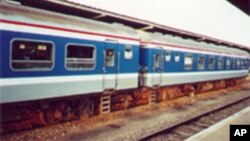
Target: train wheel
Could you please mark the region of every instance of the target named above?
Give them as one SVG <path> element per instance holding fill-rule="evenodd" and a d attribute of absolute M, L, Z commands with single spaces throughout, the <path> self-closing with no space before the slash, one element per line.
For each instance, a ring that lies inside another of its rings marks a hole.
<path fill-rule="evenodd" d="M 79 112 L 79 114 L 84 117 L 87 117 L 92 116 L 96 114 L 96 110 L 95 107 L 96 109 L 95 105 L 96 101 L 90 98 L 85 98 L 81 100 L 79 106 L 80 104 L 79 109 L 80 114 Z"/>
<path fill-rule="evenodd" d="M 60 104 L 52 104 L 49 109 L 46 110 L 45 114 L 45 118 L 48 124 L 55 124 L 60 122 L 61 120 L 62 122 L 63 114 L 59 106 L 58 105 Z"/>
<path fill-rule="evenodd" d="M 46 112 L 46 119 L 48 124 L 55 124 L 60 122 L 61 120 L 61 118 L 60 118 L 62 114 L 61 113 L 61 112 L 49 110 L 49 111 Z"/>
<path fill-rule="evenodd" d="M 202 83 L 198 83 L 194 85 L 194 89 L 196 94 L 202 92 Z"/>

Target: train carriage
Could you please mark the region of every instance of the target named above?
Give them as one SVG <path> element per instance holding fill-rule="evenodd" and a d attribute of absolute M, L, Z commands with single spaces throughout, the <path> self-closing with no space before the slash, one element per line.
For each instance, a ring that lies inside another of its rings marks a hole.
<path fill-rule="evenodd" d="M 112 89 L 119 90 L 133 89 L 137 88 L 138 76 L 139 38 L 133 29 L 117 24 L 112 25 L 103 23 L 98 23 L 93 21 L 75 17 L 67 16 L 58 13 L 54 13 L 22 6 L 12 5 L 1 3 L 1 58 L 1 100 L 0 104 L 7 103 L 59 97 L 79 94 L 100 93 L 106 90 Z"/>
<path fill-rule="evenodd" d="M 200 42 L 171 35 L 166 35 L 141 31 L 119 24 L 109 24 L 49 11 L 8 3 L 1 0 L 0 5 L 0 90 L 0 105 L 1 115 L 0 119 L 1 129 L 0 133 L 21 129 L 28 127 L 47 125 L 78 118 L 82 115 L 95 115 L 145 104 L 149 104 L 170 99 L 174 97 L 192 92 L 201 92 L 218 88 L 225 88 L 243 80 L 248 75 L 249 61 L 249 53 L 244 51 L 210 43 Z"/>
<path fill-rule="evenodd" d="M 152 34 L 140 32 L 142 38 L 142 42 L 140 50 L 140 62 L 142 69 L 145 73 L 144 74 L 144 81 L 142 85 L 147 87 L 175 85 L 189 83 L 193 83 L 211 81 L 222 80 L 227 79 L 238 78 L 246 76 L 248 73 L 247 61 L 249 56 L 248 52 L 231 49 L 225 46 L 224 47 L 190 40 L 179 37 L 175 37 L 170 35 L 164 35 L 156 33 Z"/>

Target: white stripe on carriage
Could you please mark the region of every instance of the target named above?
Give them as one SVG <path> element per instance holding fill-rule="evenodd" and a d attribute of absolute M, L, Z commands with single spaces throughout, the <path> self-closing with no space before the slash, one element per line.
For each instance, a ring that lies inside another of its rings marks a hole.
<path fill-rule="evenodd" d="M 79 75 L 61 76 L 54 76 L 38 77 L 34 77 L 16 78 L 1 78 L 0 81 L 1 79 L 0 87 L 3 86 L 19 85 L 38 84 L 43 84 L 60 83 L 71 82 L 86 81 L 103 80 L 103 75 L 97 74 L 99 75 Z M 136 78 L 138 77 L 138 73 L 123 73 L 117 75 L 119 79 L 125 79 Z M 116 78 L 116 74 L 106 74 L 105 77 L 105 79 L 109 79 L 111 80 Z"/>

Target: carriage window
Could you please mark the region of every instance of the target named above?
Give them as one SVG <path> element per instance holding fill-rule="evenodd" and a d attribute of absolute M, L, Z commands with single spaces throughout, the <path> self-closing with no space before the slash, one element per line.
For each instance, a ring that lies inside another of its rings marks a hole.
<path fill-rule="evenodd" d="M 114 49 L 107 49 L 106 52 L 106 56 L 105 65 L 108 67 L 113 67 L 115 64 L 115 54 Z"/>
<path fill-rule="evenodd" d="M 231 66 L 231 68 L 234 69 L 236 68 L 236 60 L 234 59 L 232 59 L 231 63 L 232 61 Z"/>
<path fill-rule="evenodd" d="M 180 58 L 180 55 L 179 54 L 175 54 L 175 62 L 179 62 Z"/>
<path fill-rule="evenodd" d="M 12 53 L 11 51 L 12 60 L 11 64 L 13 69 L 18 70 L 51 70 L 53 66 L 53 44 L 48 42 L 38 41 L 32 41 L 18 40 L 14 40 L 12 44 Z"/>
<path fill-rule="evenodd" d="M 246 59 L 244 62 L 244 68 L 247 68 L 248 64 L 248 61 Z"/>
<path fill-rule="evenodd" d="M 223 69 L 224 64 L 224 60 L 221 56 L 218 60 L 218 69 Z"/>
<path fill-rule="evenodd" d="M 244 62 L 245 61 L 241 60 L 241 67 L 242 69 L 246 66 L 244 66 Z"/>
<path fill-rule="evenodd" d="M 209 69 L 214 69 L 215 65 L 215 58 L 214 57 L 210 57 L 209 60 Z"/>
<path fill-rule="evenodd" d="M 237 59 L 237 68 L 240 68 L 241 66 L 241 64 L 240 60 Z"/>
<path fill-rule="evenodd" d="M 200 70 L 204 70 L 205 66 L 205 61 L 204 57 L 199 57 L 198 60 L 198 69 Z"/>
<path fill-rule="evenodd" d="M 124 58 L 127 59 L 132 59 L 133 57 L 133 51 L 131 46 L 127 46 L 125 47 Z"/>
<path fill-rule="evenodd" d="M 160 54 L 156 54 L 154 57 L 154 68 L 160 68 L 161 55 Z"/>
<path fill-rule="evenodd" d="M 165 60 L 167 62 L 169 62 L 171 59 L 171 52 L 170 51 L 166 51 Z"/>
<path fill-rule="evenodd" d="M 68 69 L 79 70 L 90 69 L 94 68 L 95 64 L 95 48 L 92 46 L 82 45 L 78 45 L 72 44 L 67 46 L 66 57 L 66 66 Z"/>
<path fill-rule="evenodd" d="M 192 55 L 186 55 L 184 61 L 184 68 L 188 70 L 188 69 L 192 69 L 192 65 L 193 61 Z"/>
<path fill-rule="evenodd" d="M 230 59 L 228 57 L 226 63 L 227 69 L 230 69 L 231 67 L 231 63 L 232 63 Z"/>

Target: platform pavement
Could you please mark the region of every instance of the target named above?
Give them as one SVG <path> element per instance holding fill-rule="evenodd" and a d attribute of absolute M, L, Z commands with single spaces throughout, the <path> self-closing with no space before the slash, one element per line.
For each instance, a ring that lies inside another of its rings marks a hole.
<path fill-rule="evenodd" d="M 198 133 L 192 136 L 185 141 L 229 141 L 230 135 L 230 124 L 233 125 L 250 125 L 250 106 L 246 108 L 245 108 L 242 110 L 223 120 Z"/>

